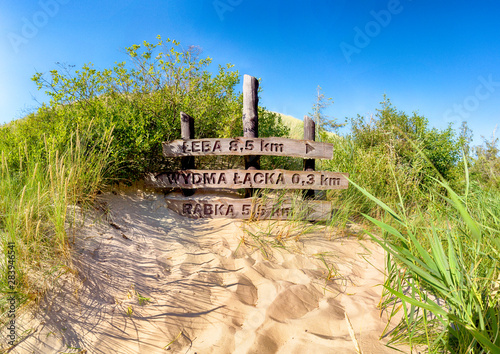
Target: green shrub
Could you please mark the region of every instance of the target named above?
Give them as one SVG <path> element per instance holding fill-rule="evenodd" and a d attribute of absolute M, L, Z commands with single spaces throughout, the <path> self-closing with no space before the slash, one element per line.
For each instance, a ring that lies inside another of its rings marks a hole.
<path fill-rule="evenodd" d="M 405 165 L 412 169 L 418 169 L 421 176 L 421 180 L 425 182 L 424 177 L 432 177 L 437 178 L 439 174 L 448 180 L 453 176 L 453 172 L 460 160 L 461 152 L 461 144 L 450 124 L 446 130 L 439 130 L 435 128 L 429 128 L 427 119 L 415 113 L 410 116 L 403 112 L 398 112 L 384 95 L 384 100 L 376 116 L 369 121 L 360 116 L 351 120 L 352 128 L 352 136 L 356 145 L 366 150 L 377 148 L 384 150 L 386 154 L 394 155 L 397 164 Z M 422 152 L 424 152 L 430 163 L 423 159 L 414 147 L 415 143 Z"/>
<path fill-rule="evenodd" d="M 36 115 L 30 116 L 28 120 L 35 121 L 42 131 L 49 132 L 58 146 L 65 146 L 71 133 L 77 128 L 87 127 L 91 121 L 96 138 L 108 127 L 114 127 L 113 140 L 111 148 L 117 178 L 132 180 L 140 179 L 145 172 L 159 171 L 178 167 L 176 161 L 163 159 L 161 151 L 161 142 L 180 138 L 180 112 L 184 111 L 195 118 L 195 138 L 242 136 L 242 95 L 235 90 L 240 80 L 238 72 L 232 70 L 232 65 L 220 66 L 214 75 L 209 69 L 211 58 L 200 59 L 200 50 L 194 46 L 185 50 L 179 49 L 179 43 L 173 40 L 163 41 L 159 36 L 157 44 L 144 43 L 126 48 L 132 64 L 118 63 L 112 69 L 97 70 L 90 64 L 77 71 L 63 66 L 58 70 L 52 70 L 48 78 L 38 72 L 33 79 L 40 89 L 45 89 L 51 100 L 50 106 L 43 106 Z M 260 136 L 284 136 L 289 132 L 283 125 L 279 115 L 260 109 Z M 218 164 L 218 160 L 199 158 L 201 165 Z M 225 158 L 225 165 L 239 164 L 241 159 Z M 264 159 L 264 165 L 276 165 L 280 160 Z M 35 134 L 29 130 L 28 135 Z"/>
<path fill-rule="evenodd" d="M 330 160 L 322 161 L 319 165 L 322 169 L 349 173 L 350 179 L 390 205 L 398 205 L 402 203 L 405 208 L 412 209 L 430 204 L 428 189 L 443 188 L 436 185 L 435 178 L 445 177 L 454 186 L 464 186 L 463 177 L 457 172 L 461 165 L 461 143 L 450 126 L 444 130 L 430 129 L 426 118 L 415 114 L 409 116 L 403 112 L 397 112 L 386 97 L 376 116 L 368 120 L 359 116 L 351 120 L 352 132 L 342 137 L 332 136 L 325 136 L 325 140 L 334 144 L 334 157 Z M 384 211 L 374 202 L 366 199 L 358 189 L 350 187 L 346 190 L 328 192 L 328 197 L 339 207 L 339 212 L 346 218 L 363 213 L 379 217 Z"/>
<path fill-rule="evenodd" d="M 500 191 L 500 157 L 498 145 L 499 139 L 494 137 L 494 134 L 490 142 L 484 138 L 484 144 L 475 148 L 476 159 L 472 160 L 471 173 L 472 177 L 485 188 Z"/>

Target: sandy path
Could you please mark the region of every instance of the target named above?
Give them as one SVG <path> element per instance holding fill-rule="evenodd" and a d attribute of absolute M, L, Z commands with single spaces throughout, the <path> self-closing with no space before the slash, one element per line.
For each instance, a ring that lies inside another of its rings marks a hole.
<path fill-rule="evenodd" d="M 363 259 L 383 269 L 384 254 L 370 242 L 349 238 L 329 239 L 323 233 L 318 232 L 287 242 L 287 250 L 272 248 L 272 254 L 266 259 L 258 249 L 249 245 L 240 245 L 241 237 L 250 238 L 242 229 L 242 223 L 227 219 L 207 220 L 189 220 L 166 209 L 162 195 L 144 193 L 137 191 L 103 195 L 102 204 L 109 214 L 99 213 L 100 221 L 92 221 L 96 215 L 87 217 L 83 228 L 76 232 L 75 265 L 83 282 L 68 280 L 63 288 L 50 294 L 43 302 L 35 318 L 29 321 L 25 319 L 20 327 L 34 331 L 15 348 L 14 353 L 75 353 L 84 349 L 91 353 L 357 353 L 344 315 L 349 317 L 362 353 L 395 353 L 378 340 L 386 322 L 376 307 L 379 300 L 383 275 Z M 328 262 L 335 263 L 338 275 L 326 282 L 326 269 L 318 253 L 324 253 Z M 270 227 L 263 224 L 248 226 L 253 230 Z"/>

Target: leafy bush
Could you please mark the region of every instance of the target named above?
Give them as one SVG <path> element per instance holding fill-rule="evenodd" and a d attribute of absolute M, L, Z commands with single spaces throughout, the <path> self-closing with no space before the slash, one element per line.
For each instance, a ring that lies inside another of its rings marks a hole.
<path fill-rule="evenodd" d="M 42 107 L 37 114 L 29 117 L 30 123 L 36 123 L 55 140 L 56 146 L 65 146 L 71 133 L 78 127 L 83 128 L 92 123 L 96 137 L 109 127 L 114 127 L 113 140 L 111 148 L 113 161 L 117 168 L 115 178 L 134 180 L 141 178 L 145 172 L 158 171 L 177 167 L 175 160 L 164 160 L 161 151 L 161 142 L 180 138 L 180 112 L 184 111 L 195 118 L 195 138 L 242 136 L 242 95 L 235 91 L 239 80 L 239 72 L 231 70 L 233 65 L 219 66 L 218 71 L 212 75 L 209 69 L 211 58 L 200 58 L 200 50 L 196 47 L 190 47 L 186 50 L 179 49 L 179 43 L 170 39 L 163 41 L 159 36 L 157 44 L 144 43 L 126 48 L 133 65 L 118 63 L 111 69 L 97 70 L 91 64 L 85 65 L 79 70 L 64 66 L 50 72 L 47 79 L 41 72 L 32 77 L 39 89 L 45 89 L 51 100 L 49 106 Z M 288 133 L 279 116 L 261 109 L 260 122 L 260 136 L 284 136 Z M 37 133 L 28 129 L 27 134 L 34 141 L 38 139 Z M 220 163 L 212 159 L 200 159 L 201 164 Z M 228 158 L 226 164 L 237 164 L 239 160 Z"/>
<path fill-rule="evenodd" d="M 360 147 L 367 150 L 376 148 L 384 150 L 386 154 L 394 156 L 397 164 L 405 165 L 412 169 L 418 169 L 423 183 L 426 177 L 438 177 L 437 172 L 445 178 L 449 180 L 460 159 L 461 153 L 461 143 L 456 137 L 451 125 L 446 130 L 439 130 L 435 128 L 429 128 L 427 119 L 415 113 L 410 116 L 403 112 L 398 112 L 384 95 L 384 100 L 376 116 L 367 122 L 363 117 L 359 116 L 351 120 L 353 141 Z M 419 150 L 423 151 L 430 163 L 421 157 L 414 147 L 416 143 Z"/>
<path fill-rule="evenodd" d="M 376 115 L 368 120 L 360 116 L 351 120 L 352 132 L 342 137 L 332 136 L 325 136 L 325 140 L 334 144 L 334 155 L 332 159 L 320 162 L 320 168 L 333 171 L 348 172 L 351 180 L 360 185 L 372 194 L 391 205 L 403 203 L 404 207 L 412 209 L 426 205 L 430 202 L 427 190 L 435 188 L 441 188 L 436 183 L 434 179 L 444 177 L 454 186 L 464 186 L 463 177 L 457 172 L 461 166 L 461 140 L 455 136 L 451 126 L 444 130 L 430 129 L 426 118 L 415 113 L 411 116 L 396 110 L 385 96 L 381 108 Z M 364 213 L 374 216 L 381 216 L 384 212 L 375 202 L 368 200 L 356 187 L 338 191 L 329 191 L 328 196 L 339 208 L 338 212 L 346 218 Z"/>
<path fill-rule="evenodd" d="M 471 174 L 475 180 L 485 188 L 500 191 L 500 157 L 498 145 L 499 138 L 495 138 L 493 133 L 493 136 L 490 141 L 484 139 L 484 144 L 475 148 L 475 152 L 477 157 L 475 160 L 472 160 Z"/>
<path fill-rule="evenodd" d="M 407 165 L 398 163 L 397 157 L 393 154 L 388 154 L 384 146 L 377 146 L 370 149 L 365 149 L 356 144 L 352 136 L 330 139 L 330 142 L 334 144 L 334 159 L 322 161 L 319 166 L 322 169 L 349 173 L 349 179 L 363 186 L 373 194 L 384 200 L 396 203 L 398 202 L 398 191 L 396 186 L 398 183 L 405 205 L 410 206 L 422 201 L 422 197 L 417 187 L 421 181 L 421 167 L 415 166 L 411 168 Z M 355 188 L 350 187 L 345 190 L 333 190 L 328 192 L 328 199 L 332 200 L 339 208 L 339 212 L 344 214 L 345 218 L 363 213 L 379 216 L 382 211 L 376 204 L 367 200 L 363 194 Z"/>

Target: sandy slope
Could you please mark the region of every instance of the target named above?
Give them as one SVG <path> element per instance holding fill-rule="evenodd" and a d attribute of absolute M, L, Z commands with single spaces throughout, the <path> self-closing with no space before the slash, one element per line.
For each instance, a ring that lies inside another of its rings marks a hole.
<path fill-rule="evenodd" d="M 386 322 L 377 309 L 383 275 L 363 259 L 366 258 L 379 269 L 383 269 L 383 253 L 368 241 L 359 242 L 356 238 L 329 238 L 321 231 L 287 242 L 287 250 L 273 248 L 267 260 L 256 247 L 240 244 L 241 237 L 251 240 L 242 228 L 265 229 L 269 224 L 246 225 L 230 219 L 194 220 L 184 218 L 166 209 L 162 194 L 144 194 L 140 190 L 102 196 L 102 212 L 86 216 L 84 226 L 75 232 L 75 266 L 84 281 L 76 282 L 69 277 L 63 289 L 48 295 L 34 319 L 21 321 L 17 326 L 33 330 L 15 349 L 14 353 L 74 353 L 84 349 L 91 353 L 356 353 L 355 345 L 350 334 L 346 314 L 349 318 L 363 353 L 393 353 L 378 340 Z M 335 263 L 339 274 L 329 281 L 325 281 L 326 269 L 316 253 L 326 253 L 326 260 Z"/>

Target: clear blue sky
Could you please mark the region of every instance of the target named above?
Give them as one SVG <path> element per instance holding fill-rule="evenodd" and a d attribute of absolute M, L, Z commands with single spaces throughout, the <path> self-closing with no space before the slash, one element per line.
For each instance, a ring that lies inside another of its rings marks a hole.
<path fill-rule="evenodd" d="M 481 144 L 481 134 L 490 138 L 496 125 L 500 123 L 500 4 L 495 1 L 420 1 L 416 0 L 350 1 L 319 0 L 312 2 L 289 0 L 285 1 L 237 0 L 152 0 L 132 1 L 23 0 L 0 2 L 0 124 L 22 117 L 27 112 L 34 110 L 45 97 L 36 88 L 30 79 L 36 71 L 46 72 L 56 67 L 56 61 L 79 66 L 90 61 L 100 70 L 127 59 L 123 48 L 146 40 L 154 43 L 158 34 L 180 41 L 183 46 L 197 45 L 218 64 L 232 63 L 239 72 L 261 78 L 261 104 L 271 110 L 301 118 L 312 109 L 318 84 L 326 95 L 333 98 L 334 103 L 326 113 L 343 121 L 345 117 L 374 114 L 385 92 L 397 108 L 408 113 L 416 111 L 428 118 L 432 126 L 444 129 L 450 121 L 458 128 L 462 120 L 467 120 L 474 133 L 474 143 Z"/>

